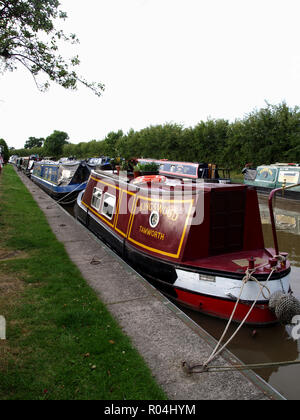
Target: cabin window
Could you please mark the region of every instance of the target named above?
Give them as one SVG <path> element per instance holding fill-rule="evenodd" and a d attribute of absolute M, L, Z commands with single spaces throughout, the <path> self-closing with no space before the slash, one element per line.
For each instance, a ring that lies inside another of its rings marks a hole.
<path fill-rule="evenodd" d="M 270 182 L 274 182 L 276 178 L 277 170 L 272 168 L 264 167 L 263 168 L 259 168 L 257 171 L 257 180 L 262 181 Z"/>
<path fill-rule="evenodd" d="M 48 169 L 50 168 L 46 167 L 44 169 L 43 178 L 46 179 L 47 179 L 48 175 Z"/>
<path fill-rule="evenodd" d="M 278 182 L 290 184 L 297 184 L 299 180 L 300 176 L 300 173 L 293 171 L 295 172 L 290 171 L 280 170 L 278 180 Z"/>
<path fill-rule="evenodd" d="M 62 178 L 67 179 L 71 178 L 72 176 L 72 171 L 67 169 L 63 169 L 62 172 Z"/>
<path fill-rule="evenodd" d="M 51 180 L 52 182 L 56 182 L 57 180 L 58 169 L 59 168 L 56 167 L 52 168 Z"/>
<path fill-rule="evenodd" d="M 33 173 L 33 174 L 37 176 L 41 176 L 41 166 L 34 166 Z"/>
<path fill-rule="evenodd" d="M 49 168 L 48 176 L 48 180 L 52 182 L 53 180 L 53 178 L 55 173 L 55 169 L 56 168 L 53 167 Z"/>
<path fill-rule="evenodd" d="M 52 175 L 52 168 L 49 167 L 48 169 L 47 178 L 50 182 L 51 181 Z"/>
<path fill-rule="evenodd" d="M 114 210 L 115 209 L 116 197 L 113 196 L 107 193 L 105 193 L 104 196 L 102 208 L 102 214 L 110 220 L 113 218 Z"/>
<path fill-rule="evenodd" d="M 100 208 L 101 199 L 102 195 L 102 191 L 98 188 L 94 188 L 92 196 L 91 205 L 93 207 L 97 210 L 101 209 Z"/>

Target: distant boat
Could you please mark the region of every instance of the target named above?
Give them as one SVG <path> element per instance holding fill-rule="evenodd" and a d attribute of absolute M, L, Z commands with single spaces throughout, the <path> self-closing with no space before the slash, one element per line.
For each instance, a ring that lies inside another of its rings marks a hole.
<path fill-rule="evenodd" d="M 258 192 L 268 194 L 275 188 L 288 187 L 284 192 L 277 192 L 277 196 L 280 195 L 287 198 L 299 200 L 300 198 L 300 165 L 295 163 L 278 163 L 270 165 L 262 165 L 257 167 L 256 169 L 244 168 L 243 172 L 244 174 L 244 183 L 255 187 Z M 290 186 L 295 185 L 294 188 Z"/>
<path fill-rule="evenodd" d="M 268 306 L 270 295 L 277 291 L 288 293 L 290 286 L 289 282 L 290 264 L 286 257 L 275 250 L 265 248 L 256 190 L 245 185 L 228 184 L 214 179 L 207 179 L 212 172 L 205 174 L 202 170 L 208 170 L 208 165 L 181 162 L 155 161 L 160 165 L 158 174 L 147 174 L 135 178 L 129 173 L 119 176 L 111 171 L 92 171 L 86 190 L 78 195 L 75 207 L 75 215 L 80 221 L 103 240 L 125 260 L 166 295 L 180 304 L 203 313 L 225 319 L 229 319 L 239 298 L 240 300 L 233 317 L 234 321 L 242 322 L 252 304 L 253 309 L 246 322 L 252 325 L 262 325 L 277 322 L 275 315 L 271 312 Z M 250 271 L 257 280 L 244 283 L 246 274 Z"/>
<path fill-rule="evenodd" d="M 62 158 L 58 161 L 46 160 L 35 162 L 31 165 L 29 160 L 28 167 L 30 170 L 30 176 L 33 182 L 35 183 L 48 193 L 50 196 L 56 200 L 61 200 L 65 197 L 67 197 L 67 203 L 71 203 L 77 197 L 78 193 L 86 188 L 88 179 L 92 170 L 98 169 L 101 170 L 106 170 L 111 169 L 110 158 L 101 156 L 103 157 L 93 158 L 81 161 L 70 158 Z M 28 168 L 26 174 L 28 175 Z"/>
<path fill-rule="evenodd" d="M 208 180 L 211 182 L 226 183 L 230 183 L 230 170 L 223 168 L 218 168 L 218 166 L 214 164 L 202 163 L 197 163 L 183 162 L 164 160 L 142 159 L 138 159 L 138 163 L 146 163 L 155 162 L 158 166 L 159 174 L 169 176 L 173 178 L 177 178 L 195 180 L 202 181 Z"/>
<path fill-rule="evenodd" d="M 31 175 L 31 180 L 48 193 L 53 198 L 56 200 L 60 200 L 67 196 L 67 202 L 71 201 L 76 197 L 78 193 L 86 188 L 87 182 L 90 174 L 90 170 L 85 161 L 79 161 L 67 160 L 62 162 L 58 162 L 43 160 L 45 161 L 35 162 L 33 168 Z"/>
<path fill-rule="evenodd" d="M 87 159 L 86 162 L 87 166 L 91 169 L 95 169 L 108 170 L 112 169 L 111 163 L 111 159 L 109 157 L 103 156 L 101 157 L 95 157 Z"/>
<path fill-rule="evenodd" d="M 14 155 L 10 156 L 8 163 L 11 164 L 15 164 L 17 160 L 19 157 L 18 155 Z"/>
<path fill-rule="evenodd" d="M 19 170 L 23 171 L 26 176 L 30 177 L 35 162 L 39 160 L 39 159 L 38 155 L 29 155 L 31 156 L 23 157 L 17 157 L 9 163 L 12 163 L 16 165 Z"/>

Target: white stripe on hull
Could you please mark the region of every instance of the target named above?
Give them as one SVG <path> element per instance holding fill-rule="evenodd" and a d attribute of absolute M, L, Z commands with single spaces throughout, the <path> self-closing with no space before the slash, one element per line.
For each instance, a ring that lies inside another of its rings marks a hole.
<path fill-rule="evenodd" d="M 223 277 L 216 276 L 213 282 L 213 277 L 209 280 L 201 280 L 199 274 L 179 269 L 175 269 L 178 277 L 173 286 L 184 289 L 188 291 L 226 299 L 230 298 L 237 299 L 240 293 L 242 285 L 242 281 Z M 288 293 L 290 286 L 290 274 L 278 280 L 269 280 L 266 286 L 266 282 L 260 282 L 269 289 L 263 288 L 263 293 L 258 300 L 268 302 L 270 296 L 268 290 L 269 290 L 271 295 L 277 291 Z M 241 296 L 241 300 L 248 301 L 253 301 L 257 298 L 260 288 L 259 284 L 254 281 L 248 281 L 245 285 Z"/>

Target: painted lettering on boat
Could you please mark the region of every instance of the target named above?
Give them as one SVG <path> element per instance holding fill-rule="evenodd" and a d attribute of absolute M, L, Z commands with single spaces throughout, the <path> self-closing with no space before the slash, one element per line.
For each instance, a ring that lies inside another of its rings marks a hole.
<path fill-rule="evenodd" d="M 150 236 L 156 239 L 158 239 L 163 241 L 165 238 L 165 234 L 160 232 L 153 229 L 150 229 L 141 225 L 139 226 L 139 230 L 142 234 Z"/>
<path fill-rule="evenodd" d="M 144 201 L 141 201 L 140 206 L 140 210 L 142 213 L 145 212 L 149 212 L 156 211 L 160 214 L 165 216 L 172 221 L 175 222 L 178 220 L 179 214 L 172 208 L 167 206 L 163 206 L 161 203 L 149 201 L 148 202 Z"/>

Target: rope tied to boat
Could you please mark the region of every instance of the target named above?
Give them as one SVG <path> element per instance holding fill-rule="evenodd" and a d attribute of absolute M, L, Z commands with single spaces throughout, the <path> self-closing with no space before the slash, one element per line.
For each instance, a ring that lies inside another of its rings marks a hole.
<path fill-rule="evenodd" d="M 183 368 L 187 369 L 189 373 L 202 373 L 208 371 L 209 369 L 208 365 L 223 351 L 234 338 L 245 323 L 257 302 L 259 298 L 263 293 L 263 289 L 266 288 L 271 296 L 270 290 L 266 286 L 268 282 L 273 274 L 277 270 L 276 266 L 272 268 L 268 277 L 264 285 L 260 281 L 253 276 L 254 272 L 259 268 L 261 268 L 261 266 L 252 269 L 247 268 L 244 278 L 242 280 L 242 284 L 239 295 L 237 299 L 234 307 L 225 329 L 215 348 L 207 360 L 202 364 L 191 366 L 185 361 L 182 364 Z M 240 301 L 245 285 L 249 281 L 255 281 L 259 286 L 259 292 L 256 298 L 253 302 L 249 310 L 242 321 L 238 327 L 229 339 L 220 347 L 223 340 L 230 326 L 232 321 L 238 305 Z M 194 368 L 200 368 L 200 371 L 195 371 Z"/>
<path fill-rule="evenodd" d="M 79 189 L 80 187 L 86 183 L 86 181 L 84 181 L 71 191 L 58 200 L 56 200 L 55 199 L 54 204 L 58 205 L 60 203 L 64 205 L 66 205 L 73 204 L 76 200 L 77 199 L 76 197 L 72 200 L 67 202 L 61 201 L 64 200 L 69 196 Z M 51 204 L 50 206 L 47 206 L 47 209 L 49 209 L 53 208 Z"/>
<path fill-rule="evenodd" d="M 69 202 L 64 203 L 64 202 L 60 201 L 63 200 L 67 197 L 72 194 L 76 191 L 83 185 L 87 182 L 85 181 L 84 181 L 71 191 L 60 199 L 55 202 L 57 203 L 61 202 L 63 204 L 70 204 L 76 201 L 76 199 Z"/>
<path fill-rule="evenodd" d="M 203 365 L 194 366 L 190 366 L 187 362 L 182 362 L 182 365 L 188 374 L 195 373 L 213 372 L 232 371 L 236 371 L 236 370 L 240 371 L 253 369 L 257 370 L 258 369 L 272 367 L 277 367 L 293 365 L 300 365 L 300 360 L 296 360 L 294 361 L 290 361 L 270 362 L 251 364 L 235 365 L 229 366 L 221 365 L 217 366 L 203 367 Z M 200 370 L 194 370 L 195 367 L 200 367 Z"/>
<path fill-rule="evenodd" d="M 264 298 L 264 299 L 269 300 L 271 296 L 271 294 L 270 290 L 267 286 L 266 284 L 262 284 L 257 278 L 252 275 L 256 270 L 257 269 L 251 270 L 253 272 L 248 272 L 249 269 L 247 269 L 245 277 L 244 276 L 243 282 L 245 279 L 245 284 L 249 281 L 253 281 L 257 283 L 261 289 L 261 293 Z M 263 291 L 265 288 L 268 293 L 268 296 L 265 295 Z M 268 278 L 267 282 L 269 280 Z"/>

